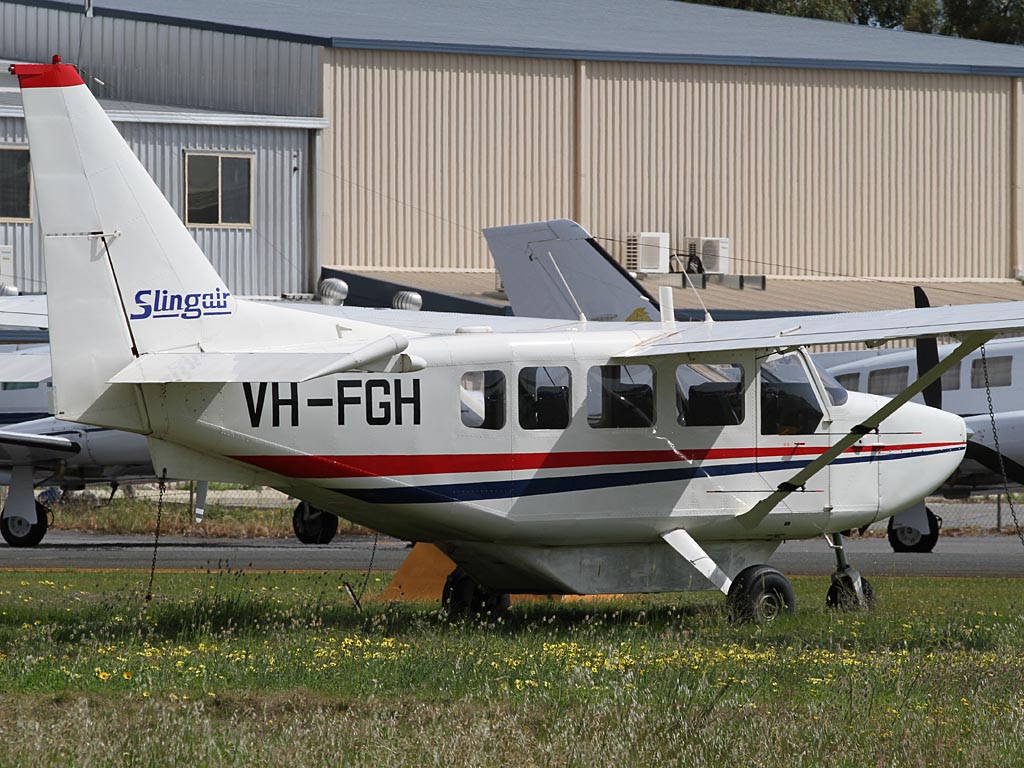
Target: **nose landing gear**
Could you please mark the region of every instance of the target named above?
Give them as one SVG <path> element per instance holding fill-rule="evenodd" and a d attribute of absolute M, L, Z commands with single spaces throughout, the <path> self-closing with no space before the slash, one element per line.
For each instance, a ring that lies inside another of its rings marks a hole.
<path fill-rule="evenodd" d="M 826 602 L 829 607 L 840 610 L 849 611 L 873 608 L 875 600 L 873 589 L 869 581 L 850 565 L 846 556 L 842 533 L 837 532 L 830 535 L 825 533 L 825 539 L 836 555 L 837 567 L 832 576 L 832 582 L 827 593 Z"/>

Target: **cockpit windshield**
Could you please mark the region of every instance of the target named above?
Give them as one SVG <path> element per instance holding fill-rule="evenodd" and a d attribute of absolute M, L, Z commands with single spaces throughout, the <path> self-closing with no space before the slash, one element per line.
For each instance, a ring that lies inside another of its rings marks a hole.
<path fill-rule="evenodd" d="M 847 402 L 849 395 L 845 387 L 829 372 L 825 369 L 815 360 L 814 366 L 829 398 L 831 405 L 838 406 L 842 406 Z"/>

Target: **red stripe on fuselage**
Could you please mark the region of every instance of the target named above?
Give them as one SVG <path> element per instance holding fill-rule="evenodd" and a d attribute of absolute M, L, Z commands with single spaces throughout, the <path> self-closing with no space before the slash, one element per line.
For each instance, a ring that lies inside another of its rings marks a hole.
<path fill-rule="evenodd" d="M 761 459 L 820 455 L 828 446 L 801 446 L 766 448 L 734 448 L 686 450 L 558 452 L 552 453 L 353 455 L 320 456 L 300 455 L 237 455 L 232 458 L 287 477 L 312 478 L 392 477 L 396 476 L 496 472 L 538 469 L 556 469 L 679 462 L 701 462 L 709 460 Z M 958 446 L 964 443 L 918 443 L 912 444 L 852 446 L 845 452 L 852 453 L 916 450 Z"/>

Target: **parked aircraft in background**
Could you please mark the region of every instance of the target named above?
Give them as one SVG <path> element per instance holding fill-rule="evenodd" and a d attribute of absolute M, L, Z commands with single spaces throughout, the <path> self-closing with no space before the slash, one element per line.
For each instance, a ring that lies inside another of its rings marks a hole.
<path fill-rule="evenodd" d="M 961 461 L 967 436 L 960 417 L 907 401 L 926 384 L 1000 331 L 1024 328 L 1024 303 L 721 323 L 597 323 L 349 309 L 345 318 L 234 298 L 72 67 L 55 63 L 13 66 L 22 90 L 47 267 L 55 412 L 60 418 L 146 434 L 157 474 L 270 485 L 317 506 L 402 539 L 434 542 L 458 564 L 445 587 L 445 602 L 454 610 L 499 608 L 510 592 L 617 593 L 719 588 L 738 615 L 769 619 L 793 607 L 793 591 L 783 574 L 765 563 L 781 540 L 827 535 L 838 559 L 828 601 L 839 606 L 866 603 L 871 588 L 846 561 L 840 532 L 892 514 L 934 489 Z M 962 344 L 933 370 L 891 399 L 846 391 L 821 377 L 803 348 L 811 344 L 885 340 L 923 335 L 960 336 Z M 582 227 L 558 220 L 544 243 L 523 239 L 517 247 L 557 254 L 590 239 Z"/>
<path fill-rule="evenodd" d="M 950 498 L 963 498 L 973 493 L 999 493 L 1004 491 L 1006 482 L 1016 485 L 1024 484 L 1024 412 L 1021 408 L 1020 392 L 1024 382 L 1024 340 L 1017 338 L 992 339 L 985 347 L 985 360 L 978 349 L 948 369 L 941 377 L 940 398 L 931 403 L 964 418 L 970 433 L 965 460 L 942 486 L 941 493 Z M 875 354 L 833 366 L 828 369 L 845 388 L 885 396 L 918 377 L 918 355 L 914 349 Z M 930 552 L 938 539 L 941 520 L 922 504 L 890 519 L 888 537 L 895 551 Z M 955 350 L 955 344 L 938 347 L 938 357 L 943 358 Z M 914 399 L 924 402 L 923 393 Z"/>

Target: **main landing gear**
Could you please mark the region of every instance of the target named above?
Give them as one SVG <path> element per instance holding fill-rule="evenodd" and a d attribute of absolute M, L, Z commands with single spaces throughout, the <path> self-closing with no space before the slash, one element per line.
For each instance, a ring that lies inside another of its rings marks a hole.
<path fill-rule="evenodd" d="M 740 572 L 732 582 L 727 595 L 727 604 L 734 621 L 741 622 L 753 621 L 759 623 L 770 623 L 783 614 L 794 612 L 795 598 L 791 584 L 781 572 L 767 564 L 749 566 Z"/>
<path fill-rule="evenodd" d="M 36 500 L 35 507 L 37 522 L 31 524 L 26 518 L 16 514 L 4 515 L 0 520 L 0 535 L 11 547 L 28 548 L 38 545 L 44 537 L 48 529 L 49 509 Z"/>
<path fill-rule="evenodd" d="M 923 533 L 914 526 L 906 525 L 900 525 L 897 521 L 900 515 L 889 518 L 887 533 L 889 542 L 894 552 L 930 553 L 938 541 L 942 520 L 932 512 L 930 508 L 925 507 L 925 511 L 928 529 L 927 533 Z"/>
<path fill-rule="evenodd" d="M 460 567 L 456 567 L 447 578 L 442 593 L 442 606 L 452 618 L 472 615 L 501 614 L 508 610 L 510 603 L 510 593 L 492 591 L 482 586 Z"/>
<path fill-rule="evenodd" d="M 339 521 L 337 516 L 314 507 L 306 502 L 302 501 L 296 507 L 293 513 L 293 530 L 299 541 L 305 544 L 327 544 L 333 539 L 338 529 Z"/>
<path fill-rule="evenodd" d="M 837 560 L 837 568 L 832 577 L 832 582 L 827 592 L 826 603 L 831 608 L 848 611 L 872 608 L 875 601 L 873 589 L 869 581 L 850 565 L 846 556 L 842 533 L 837 532 L 831 535 L 825 534 L 826 540 L 835 553 Z"/>

